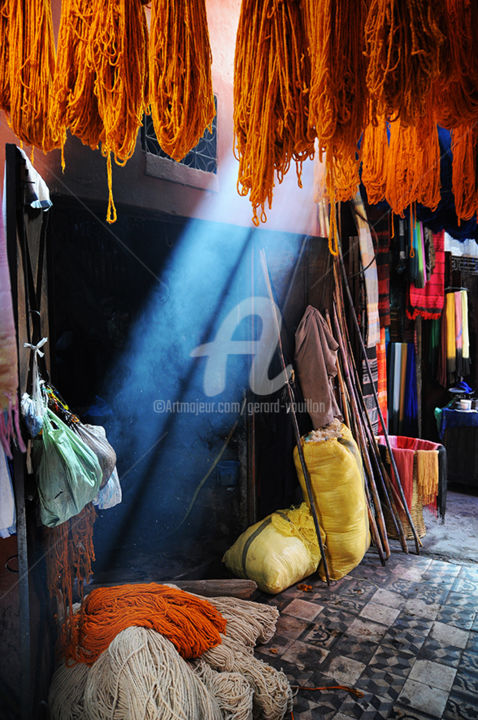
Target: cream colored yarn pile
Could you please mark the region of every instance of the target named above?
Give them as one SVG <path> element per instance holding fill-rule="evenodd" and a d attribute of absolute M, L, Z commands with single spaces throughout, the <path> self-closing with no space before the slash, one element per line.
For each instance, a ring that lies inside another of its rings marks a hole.
<path fill-rule="evenodd" d="M 119 634 L 91 667 L 80 664 L 69 667 L 62 665 L 56 670 L 50 686 L 49 704 L 51 720 L 282 720 L 292 707 L 292 692 L 285 674 L 254 657 L 254 645 L 268 641 L 273 637 L 279 613 L 275 607 L 229 597 L 207 598 L 227 620 L 226 632 L 220 645 L 207 651 L 197 660 L 185 661 L 167 639 L 153 630 L 140 627 L 130 627 Z"/>

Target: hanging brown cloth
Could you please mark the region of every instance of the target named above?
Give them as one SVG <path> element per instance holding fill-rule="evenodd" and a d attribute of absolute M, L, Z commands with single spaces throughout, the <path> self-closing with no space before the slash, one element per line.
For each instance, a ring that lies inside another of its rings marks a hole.
<path fill-rule="evenodd" d="M 334 378 L 337 374 L 337 358 L 338 344 L 330 332 L 326 322 L 319 311 L 309 304 L 295 333 L 295 365 L 305 401 L 315 430 L 327 425 L 335 418 L 343 419 L 334 394 L 332 383 Z"/>

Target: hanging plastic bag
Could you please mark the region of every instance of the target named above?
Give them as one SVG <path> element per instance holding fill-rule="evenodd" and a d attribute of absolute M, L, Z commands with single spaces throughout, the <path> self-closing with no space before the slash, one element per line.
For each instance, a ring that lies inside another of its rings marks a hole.
<path fill-rule="evenodd" d="M 93 501 L 93 504 L 98 507 L 99 510 L 103 510 L 110 509 L 118 504 L 122 502 L 122 492 L 116 467 L 105 485 L 103 488 L 101 488 L 97 496 Z"/>
<path fill-rule="evenodd" d="M 49 527 L 57 526 L 80 512 L 84 506 L 95 498 L 99 490 L 102 477 L 102 471 L 95 453 L 82 441 L 80 437 L 59 419 L 49 408 L 45 408 L 42 434 L 34 440 L 33 457 L 37 479 L 40 507 L 40 518 L 42 523 Z"/>
<path fill-rule="evenodd" d="M 24 343 L 24 348 L 30 348 L 34 354 L 33 358 L 32 377 L 32 396 L 27 393 L 22 394 L 21 405 L 22 416 L 29 433 L 32 438 L 36 437 L 42 429 L 44 410 L 45 405 L 43 401 L 41 385 L 42 385 L 38 369 L 38 357 L 43 357 L 44 353 L 40 350 L 47 341 L 45 336 L 36 346 L 29 343 Z"/>
<path fill-rule="evenodd" d="M 79 436 L 83 441 L 97 456 L 102 472 L 101 488 L 105 487 L 115 468 L 116 464 L 116 455 L 115 451 L 106 438 L 106 433 L 104 428 L 100 426 L 85 424 L 79 422 L 75 422 L 70 426 Z"/>

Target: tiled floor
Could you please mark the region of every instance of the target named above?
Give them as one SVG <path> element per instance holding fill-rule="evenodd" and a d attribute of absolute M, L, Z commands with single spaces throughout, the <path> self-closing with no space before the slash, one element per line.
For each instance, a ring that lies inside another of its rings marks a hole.
<path fill-rule="evenodd" d="M 329 588 L 318 578 L 306 581 L 313 587 L 310 593 L 293 587 L 273 598 L 261 594 L 261 600 L 277 605 L 281 612 L 276 635 L 270 643 L 257 649 L 258 655 L 286 672 L 292 684 L 310 687 L 338 685 L 347 685 L 364 692 L 362 699 L 341 690 L 325 691 L 299 691 L 294 702 L 294 720 L 378 720 L 385 718 L 407 720 L 428 720 L 433 717 L 448 720 L 478 720 L 478 564 L 460 565 L 395 551 L 383 569 L 376 555 L 370 551 L 358 568 Z"/>

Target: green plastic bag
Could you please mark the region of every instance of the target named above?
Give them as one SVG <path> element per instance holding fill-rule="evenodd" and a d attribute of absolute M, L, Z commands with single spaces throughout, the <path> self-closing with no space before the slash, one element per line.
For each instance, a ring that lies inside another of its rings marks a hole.
<path fill-rule="evenodd" d="M 40 518 L 42 523 L 49 527 L 57 526 L 77 514 L 96 497 L 102 480 L 102 471 L 95 453 L 65 424 L 47 407 L 44 414 L 42 434 L 34 440 L 33 459 L 36 471 L 40 508 Z"/>

